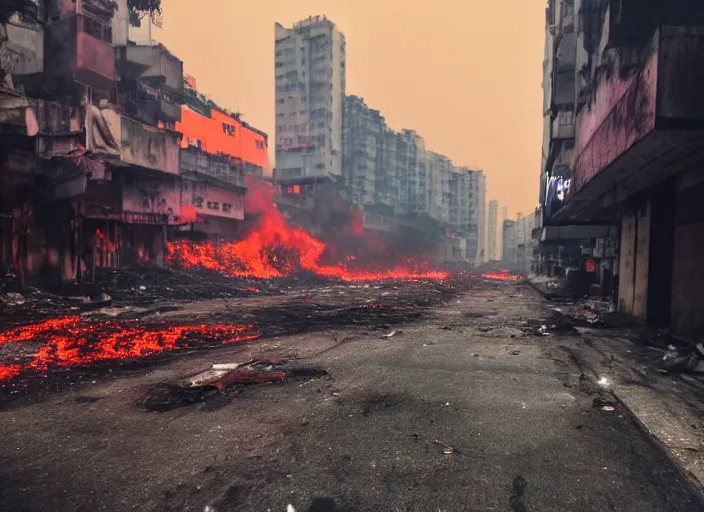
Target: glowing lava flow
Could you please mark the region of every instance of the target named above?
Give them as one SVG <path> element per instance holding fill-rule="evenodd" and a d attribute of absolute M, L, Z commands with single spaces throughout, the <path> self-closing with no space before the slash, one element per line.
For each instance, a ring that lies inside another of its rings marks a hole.
<path fill-rule="evenodd" d="M 256 226 L 242 241 L 218 244 L 178 241 L 169 243 L 167 260 L 172 264 L 187 267 L 205 268 L 233 277 L 275 278 L 287 276 L 299 270 L 308 271 L 325 277 L 341 279 L 345 281 L 362 281 L 388 279 L 443 279 L 448 277 L 450 273 L 439 271 L 428 271 L 427 266 L 421 262 L 416 262 L 386 270 L 358 270 L 341 263 L 330 265 L 319 263 L 327 245 L 301 229 L 289 226 L 277 210 L 270 203 L 258 212 L 261 216 Z"/>
<path fill-rule="evenodd" d="M 482 278 L 491 280 L 512 281 L 517 281 L 521 279 L 521 276 L 511 274 L 509 270 L 502 269 L 497 272 L 488 272 L 481 274 Z"/>
<path fill-rule="evenodd" d="M 252 325 L 238 325 L 216 324 L 169 326 L 149 326 L 133 324 L 122 325 L 116 322 L 83 323 L 80 317 L 73 316 L 46 321 L 13 329 L 0 334 L 0 345 L 14 342 L 33 341 L 43 343 L 27 362 L 19 364 L 0 365 L 0 380 L 6 380 L 17 376 L 24 371 L 45 372 L 53 368 L 66 368 L 86 366 L 99 361 L 113 361 L 144 358 L 165 351 L 212 344 L 228 344 L 256 338 L 257 334 Z"/>

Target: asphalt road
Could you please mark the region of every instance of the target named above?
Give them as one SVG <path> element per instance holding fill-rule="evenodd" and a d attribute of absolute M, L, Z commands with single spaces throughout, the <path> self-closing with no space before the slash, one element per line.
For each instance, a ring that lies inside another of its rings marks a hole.
<path fill-rule="evenodd" d="M 504 284 L 476 289 L 431 312 L 423 322 L 405 325 L 392 338 L 382 339 L 380 331 L 362 327 L 284 337 L 189 354 L 166 365 L 98 379 L 0 410 L 0 504 L 7 511 L 278 511 L 282 512 L 443 511 L 577 512 L 584 511 L 704 511 L 702 498 L 620 404 L 605 408 L 594 405 L 594 396 L 606 396 L 575 364 L 550 356 L 555 344 L 570 345 L 570 338 L 540 337 L 525 333 L 524 322 L 543 315 L 543 300 L 522 285 Z M 289 358 L 298 366 L 324 368 L 328 377 L 300 378 L 287 383 L 252 386 L 196 404 L 163 412 L 146 411 L 136 405 L 152 387 L 204 368 L 214 362 L 241 361 L 264 355 Z"/>

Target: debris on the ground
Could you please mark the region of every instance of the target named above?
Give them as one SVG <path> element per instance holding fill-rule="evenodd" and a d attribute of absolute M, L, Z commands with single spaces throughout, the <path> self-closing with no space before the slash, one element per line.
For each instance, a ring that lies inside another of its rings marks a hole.
<path fill-rule="evenodd" d="M 386 338 L 387 339 L 393 337 L 396 333 L 396 331 L 391 331 L 390 333 L 384 334 L 383 333 L 382 338 Z"/>
<path fill-rule="evenodd" d="M 578 320 L 582 320 L 588 323 L 593 325 L 599 323 L 599 315 L 595 312 L 583 306 L 577 306 L 570 309 L 568 313 L 570 317 Z"/>
<path fill-rule="evenodd" d="M 611 396 L 606 395 L 602 394 L 594 397 L 593 400 L 593 407 L 608 410 L 603 408 L 610 407 L 612 411 L 617 404 L 617 401 Z"/>
<path fill-rule="evenodd" d="M 611 412 L 615 411 L 615 407 L 614 406 L 606 405 L 604 407 L 603 405 L 601 409 L 606 412 Z"/>
<path fill-rule="evenodd" d="M 479 328 L 478 326 L 478 331 L 485 333 L 490 331 L 493 329 L 490 327 L 484 326 L 480 326 Z"/>
<path fill-rule="evenodd" d="M 673 345 L 669 346 L 666 353 L 663 358 L 663 369 L 669 372 L 675 371 L 704 374 L 704 344 L 700 343 L 695 346 L 689 346 L 678 348 Z"/>
<path fill-rule="evenodd" d="M 515 349 L 511 351 L 510 354 L 516 356 L 514 355 L 518 355 L 520 354 L 520 350 L 516 349 Z"/>
<path fill-rule="evenodd" d="M 440 446 L 444 455 L 451 455 L 455 452 L 454 448 L 449 445 L 438 440 L 435 440 L 434 443 L 436 446 Z"/>

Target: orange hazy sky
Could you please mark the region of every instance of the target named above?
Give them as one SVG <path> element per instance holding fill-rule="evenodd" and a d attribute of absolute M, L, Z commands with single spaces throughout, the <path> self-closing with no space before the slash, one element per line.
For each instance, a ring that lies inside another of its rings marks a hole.
<path fill-rule="evenodd" d="M 274 136 L 274 21 L 287 26 L 310 15 L 326 14 L 347 37 L 347 93 L 362 96 L 372 108 L 380 109 L 391 129 L 414 128 L 425 138 L 427 148 L 449 156 L 455 163 L 483 169 L 487 176 L 487 200 L 496 199 L 509 208 L 509 214 L 529 213 L 537 204 L 542 128 L 542 71 L 545 0 L 296 0 L 187 0 L 163 0 L 163 30 L 153 29 L 153 36 L 184 61 L 185 72 L 197 78 L 197 88 L 225 108 L 242 112 L 246 121 Z"/>

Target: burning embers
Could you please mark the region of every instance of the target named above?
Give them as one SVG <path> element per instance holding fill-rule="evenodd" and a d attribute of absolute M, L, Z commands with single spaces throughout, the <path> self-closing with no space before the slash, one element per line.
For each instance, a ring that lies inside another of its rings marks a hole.
<path fill-rule="evenodd" d="M 498 271 L 492 272 L 488 272 L 481 274 L 482 278 L 491 280 L 510 281 L 517 281 L 521 279 L 521 276 L 512 274 L 507 269 L 503 269 Z"/>
<path fill-rule="evenodd" d="M 346 264 L 323 264 L 319 263 L 327 246 L 300 229 L 286 227 L 283 231 L 270 230 L 253 232 L 242 241 L 218 244 L 181 241 L 169 243 L 168 261 L 173 264 L 185 267 L 197 267 L 215 271 L 231 277 L 277 278 L 289 276 L 298 271 L 308 271 L 323 277 L 340 279 L 344 281 L 367 281 L 389 279 L 443 279 L 448 277 L 448 272 L 425 270 L 421 264 L 395 267 L 387 270 L 372 270 L 352 269 Z"/>
<path fill-rule="evenodd" d="M 125 324 L 109 321 L 88 324 L 76 315 L 16 328 L 0 334 L 0 346 L 10 343 L 25 342 L 36 342 L 40 347 L 33 353 L 13 364 L 0 364 L 0 380 L 6 380 L 28 373 L 44 374 L 53 369 L 83 367 L 99 362 L 141 359 L 166 351 L 209 345 L 233 343 L 256 338 L 258 334 L 252 325 L 205 324 L 201 325 L 146 325 L 133 323 Z"/>
<path fill-rule="evenodd" d="M 179 241 L 169 243 L 168 262 L 185 267 L 197 267 L 209 269 L 233 277 L 275 278 L 288 276 L 298 271 L 308 271 L 323 277 L 341 279 L 345 281 L 360 281 L 390 279 L 443 279 L 449 276 L 447 272 L 429 270 L 426 262 L 412 261 L 386 269 L 360 269 L 352 268 L 356 258 L 347 257 L 345 262 L 324 263 L 330 256 L 329 245 L 315 238 L 302 229 L 289 226 L 271 202 L 259 201 L 257 212 L 260 216 L 255 226 L 243 240 L 220 244 Z"/>

